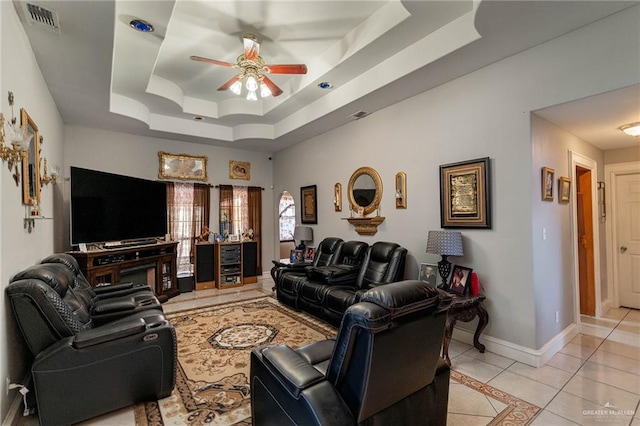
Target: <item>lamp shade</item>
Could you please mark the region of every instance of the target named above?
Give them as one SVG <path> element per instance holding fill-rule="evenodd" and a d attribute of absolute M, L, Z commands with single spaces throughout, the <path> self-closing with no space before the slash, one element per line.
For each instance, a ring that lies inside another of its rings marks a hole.
<path fill-rule="evenodd" d="M 296 226 L 294 230 L 294 240 L 299 241 L 312 241 L 313 239 L 313 231 L 311 227 L 303 226 Z"/>
<path fill-rule="evenodd" d="M 463 256 L 462 235 L 459 231 L 429 231 L 426 252 L 429 253 L 438 254 L 446 256 Z"/>

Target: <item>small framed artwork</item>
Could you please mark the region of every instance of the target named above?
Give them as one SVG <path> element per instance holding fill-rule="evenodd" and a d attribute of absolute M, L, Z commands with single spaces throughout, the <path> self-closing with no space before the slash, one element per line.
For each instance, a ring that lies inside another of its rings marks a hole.
<path fill-rule="evenodd" d="M 301 196 L 302 204 L 301 219 L 301 223 L 306 224 L 317 224 L 317 185 L 311 185 L 309 186 L 301 187 Z"/>
<path fill-rule="evenodd" d="M 560 203 L 567 203 L 570 201 L 571 179 L 567 177 L 559 177 L 558 182 L 558 198 Z"/>
<path fill-rule="evenodd" d="M 240 235 L 238 234 L 230 234 L 228 237 L 228 241 L 231 242 L 239 242 L 240 240 Z"/>
<path fill-rule="evenodd" d="M 250 162 L 242 162 L 230 160 L 229 165 L 229 179 L 237 179 L 250 180 Z"/>
<path fill-rule="evenodd" d="M 491 229 L 490 166 L 490 157 L 476 159 L 443 165 L 440 166 L 440 188 L 441 228 L 478 228 Z"/>
<path fill-rule="evenodd" d="M 425 282 L 430 285 L 436 287 L 438 283 L 438 270 L 436 264 L 424 263 L 420 263 L 419 270 L 419 274 L 418 279 Z"/>
<path fill-rule="evenodd" d="M 554 187 L 554 180 L 555 170 L 551 168 L 547 167 L 542 167 L 541 172 L 541 179 L 542 201 L 553 201 L 554 197 L 553 191 Z"/>
<path fill-rule="evenodd" d="M 463 295 L 470 290 L 468 290 L 472 272 L 472 268 L 470 268 L 458 265 L 454 265 L 451 275 L 449 285 L 449 291 L 459 295 Z"/>
<path fill-rule="evenodd" d="M 303 250 L 302 250 L 295 249 L 290 251 L 290 263 L 295 263 L 304 262 L 304 254 Z"/>
<path fill-rule="evenodd" d="M 305 258 L 308 262 L 309 261 L 313 260 L 316 250 L 316 248 L 311 246 L 307 246 L 305 250 Z"/>
<path fill-rule="evenodd" d="M 171 179 L 190 180 L 207 181 L 207 156 L 195 156 L 184 154 L 172 154 L 165 152 L 159 152 L 159 179 Z"/>

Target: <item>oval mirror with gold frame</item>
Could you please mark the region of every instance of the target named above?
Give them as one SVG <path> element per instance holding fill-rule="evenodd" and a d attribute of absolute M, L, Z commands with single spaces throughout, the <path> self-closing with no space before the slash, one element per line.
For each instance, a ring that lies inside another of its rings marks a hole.
<path fill-rule="evenodd" d="M 377 209 L 381 201 L 383 188 L 381 178 L 375 169 L 365 166 L 357 169 L 352 175 L 348 184 L 348 194 L 350 205 L 353 211 L 358 211 L 361 207 L 365 215 L 371 213 Z"/>
<path fill-rule="evenodd" d="M 40 203 L 40 173 L 39 169 L 40 157 L 40 137 L 37 124 L 32 119 L 24 108 L 21 108 L 21 126 L 27 130 L 30 141 L 28 148 L 26 157 L 23 157 L 23 164 L 22 168 L 23 172 L 23 204 L 30 205 L 36 205 Z"/>

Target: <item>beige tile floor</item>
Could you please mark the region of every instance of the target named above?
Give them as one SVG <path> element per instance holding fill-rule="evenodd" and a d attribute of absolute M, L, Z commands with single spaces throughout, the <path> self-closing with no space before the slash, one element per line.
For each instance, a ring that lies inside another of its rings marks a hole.
<path fill-rule="evenodd" d="M 611 309 L 603 318 L 582 317 L 583 333 L 578 335 L 541 368 L 536 368 L 490 352 L 481 354 L 474 347 L 455 340 L 455 332 L 449 350 L 453 369 L 535 405 L 542 409 L 533 422 L 534 426 L 577 425 L 623 425 L 640 426 L 639 404 L 640 400 L 640 311 L 622 308 Z M 505 408 L 504 404 L 452 380 L 450 385 L 448 426 L 485 425 Z M 222 291 L 214 289 L 182 294 L 165 303 L 164 310 L 168 313 L 233 301 L 253 298 L 265 294 L 270 294 L 273 283 L 269 277 L 259 283 Z M 81 423 L 85 425 L 134 425 L 132 409 L 127 408 Z M 37 418 L 23 418 L 19 425 L 37 424 Z"/>

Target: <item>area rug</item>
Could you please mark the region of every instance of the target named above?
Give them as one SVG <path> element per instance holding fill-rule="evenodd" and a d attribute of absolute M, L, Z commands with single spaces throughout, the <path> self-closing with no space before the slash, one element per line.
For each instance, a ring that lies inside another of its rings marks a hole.
<path fill-rule="evenodd" d="M 336 329 L 310 316 L 293 310 L 280 304 L 270 296 L 236 302 L 167 315 L 168 319 L 174 324 L 178 341 L 177 384 L 171 395 L 159 401 L 136 405 L 134 409 L 137 426 L 190 425 L 251 425 L 249 374 L 251 348 L 271 343 L 279 343 L 297 347 L 334 336 Z M 451 379 L 508 405 L 490 424 L 495 425 L 526 425 L 534 418 L 539 408 L 452 370 Z"/>

